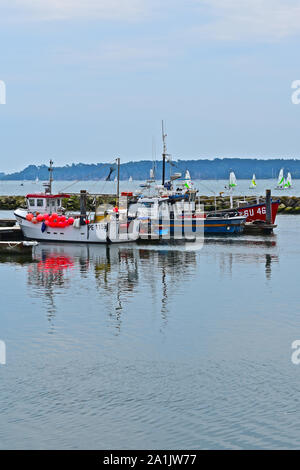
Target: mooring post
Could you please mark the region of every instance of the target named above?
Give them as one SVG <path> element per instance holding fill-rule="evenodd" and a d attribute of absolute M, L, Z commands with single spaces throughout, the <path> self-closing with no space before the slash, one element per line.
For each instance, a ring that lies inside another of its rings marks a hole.
<path fill-rule="evenodd" d="M 272 190 L 268 189 L 266 191 L 266 223 L 268 224 L 272 224 L 272 213 L 271 196 L 271 191 Z"/>
<path fill-rule="evenodd" d="M 84 225 L 85 224 L 86 214 L 86 210 L 87 200 L 86 202 L 87 196 L 87 191 L 85 190 L 81 190 L 80 193 L 80 225 Z"/>
<path fill-rule="evenodd" d="M 174 211 L 172 208 L 170 211 L 170 238 L 173 239 L 174 239 Z"/>

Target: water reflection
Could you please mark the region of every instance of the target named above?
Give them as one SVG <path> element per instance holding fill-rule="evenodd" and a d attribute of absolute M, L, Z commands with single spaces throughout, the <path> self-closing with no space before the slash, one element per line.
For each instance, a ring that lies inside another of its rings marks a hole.
<path fill-rule="evenodd" d="M 28 268 L 28 286 L 33 289 L 41 290 L 48 302 L 48 320 L 52 320 L 57 309 L 55 301 L 55 297 L 61 289 L 77 290 L 81 286 L 76 277 L 88 278 L 89 289 L 93 292 L 95 300 L 100 298 L 102 304 L 106 304 L 106 309 L 109 317 L 113 320 L 116 330 L 120 331 L 122 320 L 121 316 L 125 304 L 132 299 L 138 289 L 147 289 L 153 299 L 159 299 L 158 309 L 161 313 L 163 324 L 166 324 L 169 305 L 168 293 L 176 291 L 176 287 L 188 280 L 190 273 L 196 270 L 197 252 L 170 250 L 164 249 L 156 250 L 127 245 L 92 245 L 44 244 L 40 243 L 35 249 L 33 255 L 33 262 Z"/>
<path fill-rule="evenodd" d="M 277 250 L 277 239 L 275 235 L 263 237 L 257 239 L 240 237 L 241 238 L 207 238 L 204 245 L 208 246 L 212 245 L 215 247 L 219 247 L 226 246 L 230 250 L 218 251 L 220 269 L 221 273 L 228 273 L 231 275 L 233 270 L 233 266 L 240 263 L 247 264 L 252 264 L 265 263 L 265 274 L 267 281 L 271 280 L 272 272 L 272 265 L 279 262 L 279 256 Z"/>
<path fill-rule="evenodd" d="M 196 282 L 200 291 L 205 283 L 209 284 L 209 280 L 201 281 L 201 267 L 206 272 L 206 263 L 216 263 L 222 277 L 232 275 L 234 269 L 240 269 L 238 265 L 264 264 L 266 280 L 271 281 L 273 263 L 278 263 L 277 243 L 276 237 L 256 239 L 250 238 L 206 238 L 204 248 L 200 251 L 174 249 L 140 246 L 127 244 L 123 245 L 53 244 L 40 243 L 34 250 L 31 260 L 19 258 L 19 263 L 27 265 L 27 284 L 34 296 L 45 299 L 43 303 L 46 307 L 49 323 L 53 328 L 55 315 L 60 306 L 58 295 L 66 294 L 73 299 L 79 293 L 78 302 L 83 303 L 85 311 L 91 298 L 104 308 L 117 333 L 121 330 L 123 311 L 127 304 L 135 299 L 139 292 L 146 293 L 153 304 L 156 312 L 160 313 L 163 327 L 167 325 L 172 299 L 180 289 L 184 290 L 189 282 Z M 0 262 L 18 262 L 18 256 L 13 259 L 0 257 Z M 197 268 L 200 272 L 197 280 Z"/>

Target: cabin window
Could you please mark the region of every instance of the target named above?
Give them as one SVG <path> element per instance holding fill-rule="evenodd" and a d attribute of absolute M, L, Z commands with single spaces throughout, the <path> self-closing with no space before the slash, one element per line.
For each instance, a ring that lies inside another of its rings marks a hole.
<path fill-rule="evenodd" d="M 29 199 L 29 206 L 32 206 L 30 207 L 35 206 L 35 200 L 33 199 Z"/>
<path fill-rule="evenodd" d="M 44 204 L 43 199 L 37 199 L 37 207 L 43 207 Z"/>
<path fill-rule="evenodd" d="M 57 199 L 57 205 L 60 206 L 61 204 L 61 203 L 60 199 Z"/>

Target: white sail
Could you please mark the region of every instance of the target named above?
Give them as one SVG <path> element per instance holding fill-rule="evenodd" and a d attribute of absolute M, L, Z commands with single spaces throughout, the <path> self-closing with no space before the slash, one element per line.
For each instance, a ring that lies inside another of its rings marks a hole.
<path fill-rule="evenodd" d="M 150 172 L 150 179 L 154 179 L 154 171 L 151 167 Z"/>
<path fill-rule="evenodd" d="M 255 174 L 253 174 L 249 189 L 255 189 L 257 185 L 256 182 L 256 178 Z"/>
<path fill-rule="evenodd" d="M 286 180 L 286 184 L 285 182 L 287 188 L 291 188 L 292 186 L 292 179 L 291 174 L 292 173 L 288 172 Z"/>
<path fill-rule="evenodd" d="M 232 172 L 234 171 L 230 172 L 229 179 L 229 188 L 235 188 L 237 185 L 237 180 L 234 172 Z"/>
<path fill-rule="evenodd" d="M 132 182 L 133 180 L 131 175 L 129 178 L 129 182 Z"/>
<path fill-rule="evenodd" d="M 280 188 L 284 187 L 285 182 L 284 177 L 284 172 L 283 168 L 282 168 L 279 173 L 278 178 L 277 187 Z"/>
<path fill-rule="evenodd" d="M 186 170 L 184 179 L 185 181 L 184 186 L 188 189 L 192 189 L 192 185 L 193 185 L 191 178 L 191 176 L 189 170 Z"/>
<path fill-rule="evenodd" d="M 187 180 L 191 180 L 191 176 L 190 175 L 189 170 L 186 170 L 185 175 L 185 179 Z"/>

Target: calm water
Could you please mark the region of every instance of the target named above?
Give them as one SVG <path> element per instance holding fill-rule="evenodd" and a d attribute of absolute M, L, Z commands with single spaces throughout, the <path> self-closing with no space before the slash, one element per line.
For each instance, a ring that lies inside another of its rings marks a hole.
<path fill-rule="evenodd" d="M 130 246 L 94 247 L 71 245 L 40 245 L 32 258 L 0 258 L 1 302 L 0 338 L 6 342 L 8 364 L 0 366 L 0 449 L 31 448 L 127 448 L 188 448 L 300 448 L 300 367 L 291 363 L 291 342 L 300 337 L 299 277 L 300 257 L 300 216 L 279 216 L 277 234 L 270 238 L 243 236 L 225 239 L 209 238 L 201 251 L 172 250 Z"/>
<path fill-rule="evenodd" d="M 300 196 L 300 180 L 294 180 L 292 189 L 283 191 L 274 189 L 278 181 L 267 179 L 267 180 L 257 180 L 257 188 L 254 190 L 249 190 L 249 180 L 238 180 L 238 185 L 232 194 L 237 196 L 244 195 L 250 195 L 257 196 L 264 195 L 266 189 L 271 189 L 274 196 L 279 197 L 285 195 Z M 109 182 L 101 181 L 81 181 L 77 182 L 63 181 L 54 181 L 53 187 L 54 192 L 78 192 L 82 189 L 85 189 L 92 193 L 106 193 L 111 194 L 116 192 L 116 185 L 113 181 Z M 25 195 L 34 192 L 40 192 L 44 190 L 42 182 L 36 183 L 32 181 L 27 181 L 23 182 L 17 181 L 0 181 L 0 195 Z M 194 180 L 195 188 L 199 190 L 199 194 L 208 196 L 217 195 L 223 191 L 225 195 L 229 193 L 225 190 L 225 185 L 229 185 L 227 180 Z M 120 191 L 134 191 L 140 187 L 141 181 L 120 181 Z"/>

